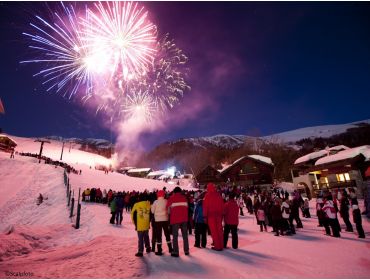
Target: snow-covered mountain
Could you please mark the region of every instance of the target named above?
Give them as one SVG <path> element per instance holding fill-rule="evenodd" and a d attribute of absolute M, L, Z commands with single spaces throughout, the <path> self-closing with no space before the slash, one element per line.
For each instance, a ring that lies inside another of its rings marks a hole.
<path fill-rule="evenodd" d="M 252 145 L 256 145 L 258 141 L 276 142 L 289 144 L 293 144 L 297 141 L 307 138 L 318 138 L 320 137 L 325 138 L 346 132 L 348 129 L 357 127 L 361 124 L 370 124 L 370 119 L 346 124 L 317 126 L 302 128 L 261 137 L 256 137 L 244 135 L 229 135 L 221 134 L 212 136 L 192 138 L 184 138 L 174 141 L 168 143 L 171 144 L 176 144 L 180 142 L 191 144 L 195 146 L 201 147 L 206 149 L 212 146 L 220 148 L 231 149 L 235 149 L 247 144 Z"/>
<path fill-rule="evenodd" d="M 274 138 L 284 143 L 293 143 L 302 139 L 307 138 L 318 138 L 320 137 L 325 138 L 329 137 L 346 132 L 348 129 L 357 127 L 362 124 L 370 124 L 370 119 L 366 119 L 368 120 L 359 121 L 347 124 L 331 125 L 318 126 L 302 128 L 294 130 L 284 132 L 262 137 L 262 139 L 269 139 Z"/>

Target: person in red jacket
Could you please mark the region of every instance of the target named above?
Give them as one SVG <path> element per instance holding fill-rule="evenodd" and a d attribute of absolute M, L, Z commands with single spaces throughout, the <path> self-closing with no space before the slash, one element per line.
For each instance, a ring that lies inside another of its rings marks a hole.
<path fill-rule="evenodd" d="M 180 192 L 182 191 L 180 187 L 175 187 L 173 194 L 168 200 L 167 203 L 166 208 L 169 214 L 170 222 L 171 227 L 172 225 L 173 245 L 173 249 L 171 255 L 173 257 L 179 257 L 178 236 L 178 231 L 180 227 L 183 239 L 183 243 L 185 255 L 189 255 L 188 229 L 188 205 L 187 198 Z"/>
<path fill-rule="evenodd" d="M 204 219 L 209 226 L 214 245 L 211 249 L 219 251 L 223 250 L 223 231 L 222 227 L 223 209 L 223 205 L 224 203 L 221 195 L 216 191 L 216 186 L 212 183 L 208 183 L 207 188 L 207 193 L 205 196 L 203 204 L 203 213 Z"/>
<path fill-rule="evenodd" d="M 232 248 L 237 250 L 238 246 L 238 233 L 237 233 L 239 221 L 239 207 L 237 203 L 234 198 L 235 198 L 235 196 L 232 192 L 229 196 L 229 201 L 225 204 L 224 211 L 224 248 L 226 248 L 230 231 L 231 231 L 232 237 Z"/>

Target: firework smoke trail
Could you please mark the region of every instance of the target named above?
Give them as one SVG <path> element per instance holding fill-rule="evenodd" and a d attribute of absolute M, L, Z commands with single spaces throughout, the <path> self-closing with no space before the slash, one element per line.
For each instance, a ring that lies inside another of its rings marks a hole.
<path fill-rule="evenodd" d="M 39 16 L 35 17 L 39 20 L 39 25 L 31 23 L 30 25 L 34 28 L 36 33 L 32 34 L 25 32 L 22 34 L 32 39 L 33 44 L 28 47 L 39 52 L 41 58 L 37 59 L 21 61 L 20 63 L 42 63 L 45 68 L 33 76 L 42 76 L 45 80 L 42 84 L 48 84 L 47 92 L 55 88 L 57 93 L 64 89 L 65 91 L 64 96 L 69 92 L 69 99 L 79 91 L 83 90 L 87 95 L 93 90 L 93 74 L 95 70 L 90 63 L 91 59 L 91 54 L 84 44 L 81 31 L 81 27 L 78 21 L 78 17 L 72 5 L 66 7 L 62 2 L 63 14 L 54 13 L 55 22 L 51 23 Z"/>

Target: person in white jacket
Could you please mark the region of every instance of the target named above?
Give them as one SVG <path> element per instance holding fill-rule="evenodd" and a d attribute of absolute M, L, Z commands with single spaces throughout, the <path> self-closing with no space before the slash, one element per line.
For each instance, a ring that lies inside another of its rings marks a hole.
<path fill-rule="evenodd" d="M 154 253 L 157 255 L 163 255 L 162 250 L 162 230 L 163 230 L 170 253 L 172 253 L 172 246 L 169 229 L 168 213 L 166 209 L 167 200 L 164 197 L 166 193 L 162 190 L 157 191 L 157 200 L 155 200 L 151 207 L 151 211 L 154 215 L 154 233 L 155 239 L 157 246 L 157 252 Z"/>

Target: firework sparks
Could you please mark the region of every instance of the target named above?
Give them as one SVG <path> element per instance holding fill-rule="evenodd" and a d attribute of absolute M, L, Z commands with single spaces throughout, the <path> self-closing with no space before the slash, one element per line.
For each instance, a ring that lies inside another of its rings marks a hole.
<path fill-rule="evenodd" d="M 132 119 L 144 120 L 144 121 L 148 122 L 152 119 L 154 114 L 158 111 L 155 103 L 151 95 L 149 95 L 148 91 L 143 92 L 139 91 L 140 92 L 135 92 L 128 94 L 123 105 L 122 111 L 126 114 L 127 118 Z"/>
<path fill-rule="evenodd" d="M 167 33 L 158 43 L 158 53 L 152 66 L 145 78 L 140 80 L 140 85 L 146 87 L 148 91 L 151 95 L 160 111 L 164 112 L 169 109 L 173 108 L 179 101 L 187 90 L 190 90 L 190 86 L 185 81 L 188 70 L 187 66 L 188 58 L 181 49 L 177 47 L 173 40 L 169 39 L 169 35 Z"/>
<path fill-rule="evenodd" d="M 149 21 L 147 12 L 133 2 L 98 2 L 91 8 L 85 6 L 82 14 L 76 12 L 74 6 L 67 6 L 62 3 L 62 13 L 53 13 L 53 20 L 49 22 L 37 15 L 37 24 L 31 23 L 34 33 L 22 33 L 32 40 L 33 44 L 28 46 L 39 54 L 39 58 L 24 61 L 20 63 L 40 63 L 44 68 L 34 75 L 43 77 L 43 84 L 49 85 L 47 91 L 54 90 L 68 94 L 70 98 L 78 93 L 82 93 L 81 100 L 85 103 L 90 102 L 96 106 L 96 112 L 104 111 L 112 117 L 120 117 L 148 120 L 159 114 L 164 113 L 175 106 L 190 88 L 186 82 L 188 58 L 167 34 L 161 40 L 157 40 L 157 28 Z"/>
<path fill-rule="evenodd" d="M 88 9 L 89 19 L 83 20 L 84 30 L 85 44 L 94 49 L 106 54 L 107 62 L 112 69 L 112 73 L 118 74 L 126 81 L 139 78 L 146 73 L 149 66 L 153 62 L 156 52 L 155 46 L 156 42 L 156 27 L 148 20 L 147 13 L 143 8 L 139 8 L 137 3 L 116 1 L 116 2 L 95 3 L 95 10 Z"/>
<path fill-rule="evenodd" d="M 37 59 L 21 61 L 21 63 L 42 63 L 46 67 L 33 76 L 41 76 L 46 80 L 42 83 L 49 85 L 48 91 L 54 89 L 58 92 L 65 88 L 65 94 L 69 91 L 69 99 L 83 88 L 87 95 L 93 89 L 93 81 L 92 76 L 96 69 L 92 67 L 90 62 L 92 58 L 88 49 L 84 46 L 77 15 L 72 5 L 67 7 L 62 2 L 63 15 L 54 12 L 55 22 L 50 23 L 41 17 L 35 16 L 39 21 L 39 25 L 31 23 L 30 25 L 35 29 L 36 34 L 22 33 L 26 36 L 30 37 L 34 44 L 28 46 L 32 49 L 35 50 L 40 54 L 41 58 Z"/>

